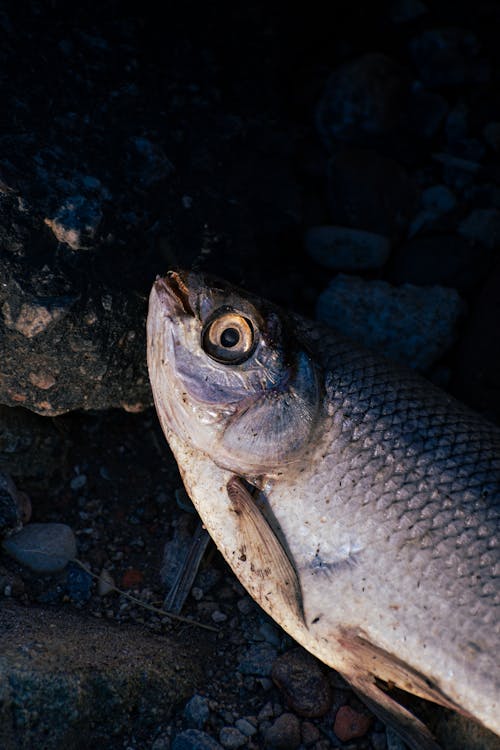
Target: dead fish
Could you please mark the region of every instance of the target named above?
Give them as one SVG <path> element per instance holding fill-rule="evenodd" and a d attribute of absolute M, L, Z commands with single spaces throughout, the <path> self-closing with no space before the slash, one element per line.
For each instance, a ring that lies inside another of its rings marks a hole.
<path fill-rule="evenodd" d="M 310 652 L 343 675 L 383 721 L 393 725 L 412 749 L 438 747 L 427 728 L 380 686 L 384 682 L 470 716 L 500 736 L 499 673 L 500 644 L 497 535 L 500 498 L 500 430 L 421 377 L 349 342 L 328 329 L 291 315 L 220 280 L 188 272 L 172 272 L 155 282 L 150 297 L 148 321 L 148 366 L 157 412 L 188 491 L 209 533 L 242 584 L 272 618 Z"/>

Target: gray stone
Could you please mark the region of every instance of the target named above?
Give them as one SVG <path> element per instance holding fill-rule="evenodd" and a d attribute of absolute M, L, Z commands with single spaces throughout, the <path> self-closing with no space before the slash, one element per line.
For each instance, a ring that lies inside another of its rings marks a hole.
<path fill-rule="evenodd" d="M 272 664 L 277 654 L 277 650 L 267 643 L 259 643 L 249 647 L 242 658 L 238 667 L 238 671 L 243 674 L 264 677 L 270 676 L 271 672 Z"/>
<path fill-rule="evenodd" d="M 279 656 L 272 665 L 272 678 L 283 694 L 287 704 L 297 715 L 309 718 L 325 716 L 332 704 L 332 693 L 329 681 L 323 668 L 315 658 L 301 648 L 295 648 Z"/>
<path fill-rule="evenodd" d="M 2 549 L 18 562 L 36 572 L 46 574 L 52 574 L 64 569 L 68 562 L 76 557 L 77 551 L 75 537 L 70 527 L 64 524 L 56 523 L 34 523 L 28 525 L 2 542 Z"/>
<path fill-rule="evenodd" d="M 276 748 L 278 750 L 296 750 L 301 743 L 300 721 L 294 714 L 288 713 L 282 713 L 265 732 L 265 739 L 266 747 Z"/>
<path fill-rule="evenodd" d="M 223 727 L 220 732 L 219 739 L 222 746 L 228 750 L 235 750 L 247 744 L 247 737 L 236 728 L 234 727 Z"/>
<path fill-rule="evenodd" d="M 369 348 L 377 350 L 389 358 L 402 362 L 415 369 L 425 371 L 452 345 L 456 336 L 456 325 L 465 305 L 455 290 L 437 286 L 419 287 L 407 284 L 397 287 L 382 281 L 366 281 L 360 278 L 339 274 L 320 296 L 317 305 L 317 318 L 335 328 L 341 333 Z"/>
<path fill-rule="evenodd" d="M 208 720 L 210 713 L 208 701 L 206 697 L 196 694 L 187 702 L 187 703 L 184 709 L 184 716 L 189 727 L 197 729 L 202 729 Z"/>
<path fill-rule="evenodd" d="M 475 209 L 459 224 L 458 231 L 464 237 L 472 241 L 481 243 L 490 249 L 493 249 L 500 246 L 500 211 L 491 208 L 485 209 Z"/>
<path fill-rule="evenodd" d="M 332 226 L 316 226 L 307 230 L 305 236 L 305 247 L 310 256 L 321 265 L 334 270 L 359 270 L 374 269 L 383 266 L 389 257 L 390 249 L 390 242 L 386 237 L 370 232 L 346 227 Z"/>
<path fill-rule="evenodd" d="M 0 694 L 1 698 L 0 743 L 1 750 L 25 750 L 30 747 L 57 750 L 61 748 L 107 747 L 111 737 L 124 737 L 152 730 L 160 724 L 168 722 L 174 707 L 193 691 L 194 683 L 201 679 L 205 655 L 191 634 L 183 638 L 164 633 L 160 636 L 153 635 L 142 627 L 104 622 L 82 616 L 67 608 L 47 610 L 33 606 L 26 608 L 6 600 L 0 608 Z"/>
<path fill-rule="evenodd" d="M 196 729 L 189 729 L 178 734 L 175 738 L 172 745 L 172 750 L 222 750 L 222 746 L 214 739 L 206 733 Z"/>

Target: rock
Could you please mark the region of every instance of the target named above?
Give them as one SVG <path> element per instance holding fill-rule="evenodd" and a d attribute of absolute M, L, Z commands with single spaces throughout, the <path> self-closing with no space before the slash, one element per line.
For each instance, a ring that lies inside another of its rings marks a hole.
<path fill-rule="evenodd" d="M 197 729 L 202 729 L 208 720 L 210 714 L 208 698 L 195 694 L 187 703 L 184 709 L 184 716 L 189 727 Z"/>
<path fill-rule="evenodd" d="M 305 247 L 310 256 L 321 265 L 334 270 L 362 270 L 378 268 L 384 265 L 390 254 L 390 241 L 385 237 L 369 232 L 344 227 L 332 226 L 316 226 L 307 230 L 305 236 Z"/>
<path fill-rule="evenodd" d="M 474 242 L 479 242 L 491 250 L 500 247 L 500 211 L 491 207 L 486 209 L 475 209 L 459 224 L 458 231 L 464 237 Z"/>
<path fill-rule="evenodd" d="M 228 750 L 235 750 L 247 744 L 247 737 L 236 728 L 232 727 L 223 727 L 220 731 L 219 739 L 222 746 Z"/>
<path fill-rule="evenodd" d="M 265 746 L 279 750 L 296 750 L 301 743 L 300 723 L 298 719 L 294 714 L 288 713 L 282 713 L 265 732 Z"/>
<path fill-rule="evenodd" d="M 240 662 L 238 668 L 239 672 L 246 675 L 253 675 L 263 677 L 267 677 L 271 675 L 272 666 L 277 654 L 277 650 L 269 644 L 264 642 L 252 645 L 247 649 Z"/>
<path fill-rule="evenodd" d="M 66 243 L 72 250 L 83 250 L 91 248 L 96 238 L 96 234 L 103 217 L 100 202 L 94 199 L 89 199 L 82 195 L 75 195 L 70 197 L 61 205 L 53 218 L 45 218 L 45 222 L 52 231 L 59 242 Z"/>
<path fill-rule="evenodd" d="M 364 55 L 340 66 L 329 78 L 317 107 L 316 118 L 317 129 L 328 146 L 336 139 L 355 143 L 363 140 L 368 136 L 376 136 L 385 135 L 396 130 L 401 122 L 401 112 L 405 105 L 410 83 L 409 75 L 399 64 L 382 54 L 375 53 Z"/>
<path fill-rule="evenodd" d="M 70 441 L 65 418 L 45 419 L 25 409 L 0 406 L 0 471 L 6 472 L 13 477 L 22 477 L 23 485 L 29 488 L 34 487 L 37 491 L 47 488 L 52 477 L 64 471 Z"/>
<path fill-rule="evenodd" d="M 214 739 L 206 733 L 196 729 L 188 729 L 178 734 L 175 738 L 172 745 L 172 750 L 222 750 L 222 746 Z"/>
<path fill-rule="evenodd" d="M 480 47 L 477 37 L 470 31 L 463 29 L 450 27 L 444 28 L 427 29 L 413 38 L 410 45 L 410 52 L 421 79 L 425 85 L 437 88 L 444 86 L 457 86 L 487 82 L 490 77 L 490 66 L 480 55 Z"/>
<path fill-rule="evenodd" d="M 474 246 L 472 242 L 456 234 L 445 233 L 415 237 L 400 245 L 393 254 L 388 269 L 389 280 L 395 284 L 440 285 L 460 290 L 465 290 L 475 285 L 487 270 L 490 253 L 486 249 Z"/>
<path fill-rule="evenodd" d="M 398 24 L 408 23 L 424 15 L 428 12 L 427 6 L 419 0 L 395 0 L 390 7 L 390 17 L 392 22 Z"/>
<path fill-rule="evenodd" d="M 250 737 L 256 734 L 257 729 L 251 722 L 244 718 L 236 720 L 235 724 L 236 728 L 246 737 Z"/>
<path fill-rule="evenodd" d="M 64 524 L 56 523 L 34 523 L 26 526 L 20 531 L 4 540 L 1 548 L 19 563 L 38 573 L 51 574 L 63 570 L 70 560 L 74 559 L 77 553 L 75 537 L 70 527 Z"/>
<path fill-rule="evenodd" d="M 315 725 L 310 722 L 304 721 L 301 726 L 302 740 L 303 744 L 307 747 L 315 743 L 321 737 L 319 729 Z"/>
<path fill-rule="evenodd" d="M 67 607 L 58 610 L 41 608 L 36 606 L 23 607 L 11 601 L 4 601 L 0 610 L 0 694 L 2 698 L 2 720 L 0 724 L 0 746 L 6 750 L 22 750 L 29 747 L 47 749 L 81 747 L 83 737 L 85 747 L 108 747 L 111 738 L 121 745 L 120 739 L 149 731 L 160 723 L 169 721 L 173 708 L 190 693 L 202 675 L 204 656 L 199 644 L 193 644 L 192 636 L 182 639 L 163 632 L 161 636 L 153 635 L 142 627 L 100 621 L 77 614 Z"/>
<path fill-rule="evenodd" d="M 133 568 L 129 568 L 131 569 L 126 570 L 122 577 L 121 582 L 122 588 L 127 589 L 132 589 L 136 588 L 141 585 L 144 577 L 142 572 Z"/>
<path fill-rule="evenodd" d="M 383 281 L 366 281 L 357 277 L 340 274 L 330 284 L 317 301 L 317 318 L 329 324 L 343 334 L 367 347 L 380 351 L 386 356 L 418 370 L 425 371 L 451 346 L 455 339 L 457 322 L 464 307 L 462 300 L 455 290 L 437 286 L 421 287 L 405 284 L 399 287 L 394 287 Z"/>
<path fill-rule="evenodd" d="M 0 536 L 20 529 L 23 523 L 27 523 L 30 519 L 31 515 L 31 504 L 28 496 L 24 493 L 18 490 L 10 476 L 0 472 Z"/>
<path fill-rule="evenodd" d="M 77 564 L 69 562 L 66 578 L 66 591 L 69 598 L 72 602 L 78 605 L 82 605 L 90 599 L 93 581 L 92 576 Z"/>
<path fill-rule="evenodd" d="M 489 122 L 483 129 L 483 135 L 484 139 L 491 148 L 498 153 L 500 150 L 500 122 Z"/>
<path fill-rule="evenodd" d="M 424 209 L 431 211 L 437 215 L 441 215 L 452 211 L 456 206 L 457 201 L 453 192 L 445 185 L 437 184 L 429 187 L 422 191 L 421 196 L 421 204 Z"/>
<path fill-rule="evenodd" d="M 100 279 L 93 279 L 83 271 L 74 276 L 65 266 L 46 265 L 36 271 L 16 261 L 11 263 L 5 257 L 0 265 L 0 337 L 9 356 L 3 359 L 0 386 L 0 402 L 9 406 L 22 406 L 45 416 L 55 416 L 74 409 L 99 409 L 119 407 L 132 412 L 146 408 L 152 402 L 144 354 L 146 301 L 122 289 L 108 287 Z"/>
<path fill-rule="evenodd" d="M 500 327 L 500 264 L 491 274 L 478 295 L 460 340 L 454 365 L 451 386 L 452 393 L 465 402 L 500 423 L 500 349 L 496 344 Z"/>
<path fill-rule="evenodd" d="M 97 592 L 100 597 L 104 597 L 116 589 L 116 585 L 113 577 L 109 571 L 105 568 L 103 568 L 100 573 L 99 578 L 97 582 Z"/>
<path fill-rule="evenodd" d="M 346 742 L 350 740 L 364 736 L 368 731 L 372 722 L 372 718 L 355 710 L 349 706 L 345 705 L 340 707 L 337 712 L 333 728 L 336 735 L 342 742 Z"/>
<path fill-rule="evenodd" d="M 171 745 L 169 736 L 166 734 L 161 734 L 156 738 L 151 746 L 151 750 L 170 750 Z"/>
<path fill-rule="evenodd" d="M 297 648 L 287 652 L 276 659 L 272 667 L 272 679 L 283 693 L 287 704 L 292 710 L 300 716 L 311 718 L 324 716 L 332 705 L 332 694 L 329 682 L 323 669 L 317 660 L 304 650 Z"/>
<path fill-rule="evenodd" d="M 406 229 L 417 205 L 417 192 L 413 181 L 402 167 L 394 160 L 380 155 L 373 151 L 350 148 L 345 148 L 332 157 L 329 165 L 328 182 L 330 214 L 333 224 L 369 231 L 390 238 L 400 236 Z"/>

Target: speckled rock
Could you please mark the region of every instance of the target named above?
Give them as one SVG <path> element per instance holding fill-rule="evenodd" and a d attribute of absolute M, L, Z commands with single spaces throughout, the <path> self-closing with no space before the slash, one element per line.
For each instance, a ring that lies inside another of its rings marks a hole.
<path fill-rule="evenodd" d="M 329 682 L 324 670 L 316 659 L 302 649 L 297 648 L 287 652 L 276 659 L 272 668 L 272 678 L 283 693 L 286 702 L 290 708 L 300 716 L 307 717 L 321 717 L 327 713 L 332 703 L 332 694 Z"/>
<path fill-rule="evenodd" d="M 175 705 L 193 691 L 195 681 L 200 679 L 205 655 L 200 644 L 195 645 L 192 636 L 181 639 L 164 634 L 160 636 L 152 635 L 142 627 L 106 623 L 74 613 L 67 608 L 46 610 L 38 607 L 22 607 L 12 602 L 4 602 L 0 608 L 0 694 L 2 701 L 0 728 L 0 747 L 4 750 L 25 750 L 29 748 L 51 749 L 81 747 L 81 737 L 85 738 L 85 747 L 107 747 L 110 738 L 153 729 L 160 723 L 168 721 Z"/>
<path fill-rule="evenodd" d="M 175 738 L 172 744 L 172 750 L 222 750 L 222 746 L 214 739 L 206 733 L 196 729 L 188 729 L 178 734 Z"/>
<path fill-rule="evenodd" d="M 387 261 L 390 251 L 390 242 L 386 237 L 370 232 L 345 227 L 331 226 L 316 226 L 307 230 L 305 234 L 305 247 L 310 256 L 317 262 L 327 268 L 335 270 L 362 270 L 379 268 Z"/>
<path fill-rule="evenodd" d="M 18 562 L 36 572 L 44 574 L 50 574 L 58 572 L 64 569 L 68 562 L 76 557 L 76 539 L 70 527 L 60 523 L 33 523 L 26 526 L 20 531 L 5 539 L 2 543 L 2 549 Z"/>
<path fill-rule="evenodd" d="M 294 714 L 288 713 L 283 713 L 275 720 L 265 733 L 265 746 L 271 748 L 278 750 L 296 750 L 301 743 L 300 723 L 298 719 Z"/>
<path fill-rule="evenodd" d="M 464 308 L 461 298 L 455 290 L 437 286 L 429 287 L 419 287 L 408 284 L 396 287 L 382 281 L 366 281 L 360 278 L 339 274 L 319 297 L 317 307 L 317 318 L 327 323 L 343 334 L 369 348 L 377 350 L 386 356 L 418 370 L 426 371 L 455 341 L 457 322 Z"/>

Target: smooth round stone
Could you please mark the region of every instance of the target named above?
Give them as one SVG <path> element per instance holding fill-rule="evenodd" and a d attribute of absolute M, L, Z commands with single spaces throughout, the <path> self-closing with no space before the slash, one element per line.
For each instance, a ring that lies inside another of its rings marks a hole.
<path fill-rule="evenodd" d="M 455 342 L 458 319 L 464 308 L 464 304 L 456 290 L 437 286 L 418 287 L 408 284 L 396 287 L 382 281 L 367 281 L 358 277 L 339 274 L 319 297 L 317 305 L 317 318 L 333 327 L 339 332 L 366 347 L 379 352 L 385 356 L 415 369 L 425 371 Z"/>
<path fill-rule="evenodd" d="M 205 732 L 195 729 L 189 729 L 178 734 L 175 738 L 172 745 L 172 750 L 222 750 L 222 746 L 218 742 Z"/>
<path fill-rule="evenodd" d="M 65 524 L 55 523 L 34 523 L 26 526 L 19 532 L 4 540 L 2 544 L 3 549 L 19 563 L 38 573 L 52 574 L 63 570 L 69 561 L 75 558 L 77 553 L 76 540 L 71 528 Z"/>
<path fill-rule="evenodd" d="M 305 234 L 305 246 L 309 255 L 320 264 L 333 270 L 362 270 L 379 268 L 384 265 L 390 255 L 390 242 L 388 238 L 378 234 L 362 230 L 338 226 L 316 226 L 307 230 Z"/>

